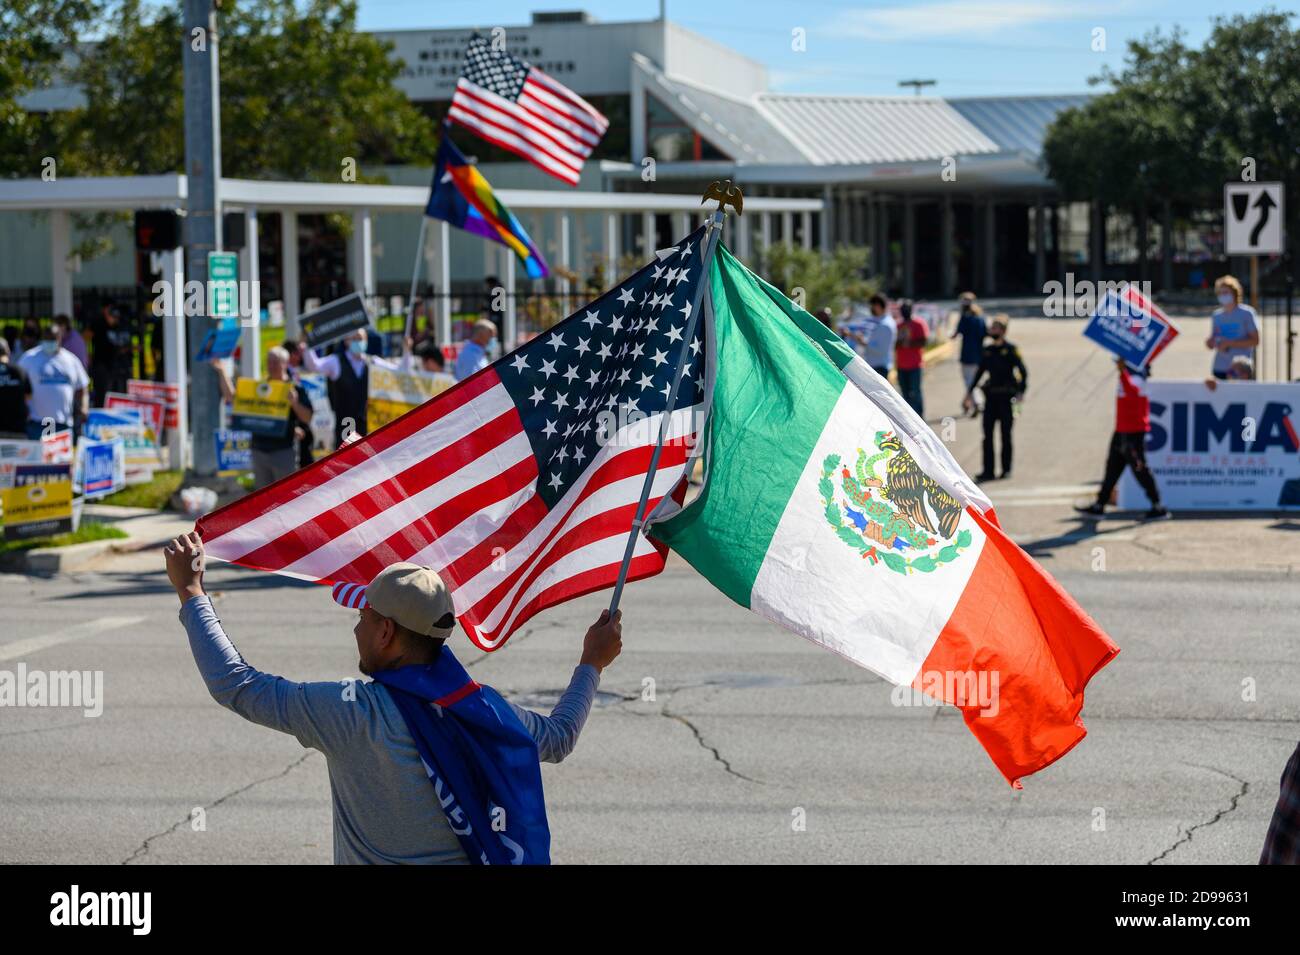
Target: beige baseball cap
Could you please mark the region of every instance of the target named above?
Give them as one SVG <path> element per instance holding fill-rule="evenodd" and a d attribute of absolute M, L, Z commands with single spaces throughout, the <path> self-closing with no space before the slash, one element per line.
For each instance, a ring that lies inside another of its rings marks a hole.
<path fill-rule="evenodd" d="M 371 608 L 416 633 L 438 639 L 444 639 L 451 635 L 455 621 L 452 601 L 443 581 L 433 569 L 407 562 L 393 563 L 376 575 L 365 590 L 364 598 Z"/>

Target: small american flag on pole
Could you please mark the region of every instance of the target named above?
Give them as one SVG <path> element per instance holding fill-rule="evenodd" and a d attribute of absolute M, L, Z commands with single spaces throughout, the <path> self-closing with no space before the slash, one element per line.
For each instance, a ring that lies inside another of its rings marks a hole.
<path fill-rule="evenodd" d="M 600 141 L 609 125 L 607 118 L 585 100 L 535 67 L 501 50 L 494 50 L 485 37 L 473 36 L 467 49 L 465 63 L 446 117 L 466 127 L 484 139 L 517 154 L 549 174 L 576 186 L 584 161 Z"/>
<path fill-rule="evenodd" d="M 498 649 L 526 620 L 547 607 L 615 584 L 680 359 L 685 354 L 678 391 L 648 500 L 651 508 L 680 485 L 704 414 L 705 358 L 702 321 L 689 342 L 684 334 L 701 280 L 703 227 L 586 307 L 506 356 L 396 420 L 285 479 L 200 519 L 197 526 L 209 556 L 323 583 L 364 585 L 391 562 L 410 561 L 437 570 L 450 590 L 458 620 L 476 645 L 485 650 Z M 638 534 L 627 579 L 645 578 L 664 569 L 665 548 Z"/>

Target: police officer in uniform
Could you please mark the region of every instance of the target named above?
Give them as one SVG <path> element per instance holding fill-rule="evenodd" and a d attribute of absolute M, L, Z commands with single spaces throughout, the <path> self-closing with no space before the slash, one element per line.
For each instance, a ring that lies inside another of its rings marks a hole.
<path fill-rule="evenodd" d="M 979 365 L 963 399 L 963 408 L 968 410 L 974 407 L 973 391 L 982 387 L 985 398 L 983 417 L 983 469 L 974 479 L 979 482 L 994 480 L 994 431 L 1001 430 L 1001 478 L 1010 477 L 1013 450 L 1012 435 L 1015 402 L 1022 398 L 1027 386 L 1027 370 L 1016 346 L 1005 339 L 1009 318 L 1001 313 L 989 323 L 988 332 L 992 341 L 984 347 Z"/>

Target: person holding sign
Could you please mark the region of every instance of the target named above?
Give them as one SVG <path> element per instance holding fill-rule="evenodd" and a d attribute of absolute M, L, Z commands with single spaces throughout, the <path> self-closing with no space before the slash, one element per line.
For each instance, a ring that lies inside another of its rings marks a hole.
<path fill-rule="evenodd" d="M 367 345 L 368 334 L 366 328 L 358 328 L 347 335 L 343 340 L 344 349 L 342 353 L 320 357 L 312 347 L 302 353 L 303 367 L 308 371 L 323 374 L 328 382 L 330 403 L 335 415 L 335 447 L 341 447 L 346 437 L 353 435 L 363 436 L 367 435 L 366 414 L 369 384 Z"/>
<path fill-rule="evenodd" d="M 283 384 L 287 393 L 287 413 L 282 427 L 258 430 L 252 434 L 251 447 L 255 490 L 265 487 L 287 476 L 297 470 L 298 462 L 295 450 L 296 429 L 299 423 L 309 427 L 312 416 L 310 400 L 304 388 L 292 382 L 288 373 L 289 356 L 286 350 L 278 346 L 269 350 L 266 357 L 266 383 Z M 225 400 L 234 404 L 237 416 L 240 410 L 237 392 L 226 373 L 223 359 L 215 358 L 210 361 L 217 374 L 218 385 Z"/>
<path fill-rule="evenodd" d="M 1172 515 L 1162 504 L 1158 488 L 1147 464 L 1145 454 L 1146 435 L 1150 430 L 1150 400 L 1146 389 L 1150 366 L 1139 368 L 1117 358 L 1116 363 L 1119 373 L 1119 386 L 1117 391 L 1115 432 L 1112 437 L 1103 480 L 1095 503 L 1085 506 L 1076 505 L 1075 510 L 1083 514 L 1098 517 L 1104 515 L 1106 506 L 1125 468 L 1131 468 L 1135 478 L 1147 495 L 1152 505 L 1145 515 L 1146 520 L 1168 519 Z"/>
<path fill-rule="evenodd" d="M 1243 290 L 1239 281 L 1233 276 L 1225 275 L 1215 281 L 1215 290 L 1220 306 L 1211 316 L 1212 329 L 1205 346 L 1215 352 L 1212 368 L 1214 379 L 1227 380 L 1234 359 L 1238 357 L 1250 358 L 1260 339 L 1256 313 L 1251 307 L 1242 303 Z"/>

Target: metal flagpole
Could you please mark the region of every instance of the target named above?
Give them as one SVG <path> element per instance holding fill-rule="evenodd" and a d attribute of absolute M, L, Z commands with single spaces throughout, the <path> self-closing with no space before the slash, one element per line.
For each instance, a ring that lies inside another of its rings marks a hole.
<path fill-rule="evenodd" d="M 413 336 L 413 317 L 414 305 L 424 248 L 428 216 L 422 214 L 413 269 L 413 273 L 407 307 L 406 327 L 402 350 L 406 350 L 406 341 Z"/>
<path fill-rule="evenodd" d="M 702 273 L 692 303 L 691 311 L 683 338 L 682 349 L 675 370 L 657 440 L 651 459 L 609 607 L 611 619 L 618 607 L 638 537 L 643 529 L 651 489 L 677 397 L 684 366 L 700 315 L 702 300 L 709 278 L 708 272 L 714 250 L 722 229 L 724 219 L 723 202 L 720 198 L 718 209 L 711 216 L 706 233 L 701 265 Z"/>

